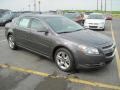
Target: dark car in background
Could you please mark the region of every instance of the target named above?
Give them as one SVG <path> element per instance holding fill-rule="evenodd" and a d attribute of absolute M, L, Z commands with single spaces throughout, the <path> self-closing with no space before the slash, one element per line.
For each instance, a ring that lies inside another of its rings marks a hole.
<path fill-rule="evenodd" d="M 13 17 L 12 16 L 12 12 L 9 10 L 4 10 L 0 9 L 0 25 L 3 26 L 7 23 L 12 21 Z"/>
<path fill-rule="evenodd" d="M 106 16 L 106 20 L 112 20 L 112 16 L 113 15 L 109 14 L 104 15 Z"/>
<path fill-rule="evenodd" d="M 80 24 L 82 24 L 83 18 L 79 12 L 67 12 L 63 14 L 65 15 L 64 16 Z"/>
<path fill-rule="evenodd" d="M 108 37 L 99 33 L 89 30 L 84 29 L 82 26 L 75 22 L 63 16 L 51 15 L 44 15 L 26 14 L 28 15 L 23 15 L 19 17 L 14 19 L 11 23 L 8 23 L 5 27 L 5 34 L 11 49 L 17 49 L 18 46 L 26 49 L 44 56 L 55 61 L 57 65 L 61 70 L 66 71 L 70 71 L 75 69 L 76 68 L 97 68 L 102 67 L 106 65 L 112 61 L 114 57 L 115 47 L 115 43 Z"/>
<path fill-rule="evenodd" d="M 37 12 L 31 11 L 14 11 L 16 12 L 12 12 L 12 17 L 13 19 L 20 16 L 20 15 L 25 14 L 41 14 L 43 12 L 39 12 L 35 11 Z"/>
<path fill-rule="evenodd" d="M 20 16 L 21 15 L 23 14 L 20 12 L 12 12 L 12 17 L 15 18 Z"/>

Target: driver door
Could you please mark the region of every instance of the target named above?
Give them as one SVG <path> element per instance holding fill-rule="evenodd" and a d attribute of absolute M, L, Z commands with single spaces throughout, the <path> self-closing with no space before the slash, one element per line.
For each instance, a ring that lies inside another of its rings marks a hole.
<path fill-rule="evenodd" d="M 30 44 L 32 49 L 35 51 L 36 51 L 44 55 L 45 55 L 49 56 L 51 48 L 50 48 L 52 44 L 51 41 L 52 43 L 50 36 L 51 36 L 50 32 L 47 34 L 45 34 L 44 30 L 46 30 L 45 24 L 39 19 L 34 18 L 32 19 L 31 20 L 30 26 L 31 30 L 30 38 L 31 40 L 31 44 Z"/>

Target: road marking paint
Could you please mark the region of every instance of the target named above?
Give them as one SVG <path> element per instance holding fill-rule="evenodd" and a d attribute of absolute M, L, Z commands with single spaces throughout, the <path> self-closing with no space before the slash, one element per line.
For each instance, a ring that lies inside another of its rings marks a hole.
<path fill-rule="evenodd" d="M 1 39 L 0 43 L 7 41 L 6 39 L 2 40 Z"/>
<path fill-rule="evenodd" d="M 29 69 L 23 68 L 18 67 L 5 64 L 0 64 L 0 67 L 3 68 L 11 69 L 12 70 L 26 73 L 32 74 L 44 77 L 58 78 L 62 78 L 69 81 L 73 83 L 82 84 L 83 84 L 96 87 L 105 88 L 109 89 L 120 90 L 120 86 L 113 85 L 102 83 L 90 81 L 78 79 L 79 78 L 75 78 L 60 76 L 53 76 L 47 73 L 40 72 Z"/>
<path fill-rule="evenodd" d="M 115 54 L 117 66 L 119 79 L 120 79 L 120 57 L 119 56 L 117 46 L 116 49 Z M 112 37 L 115 43 L 116 43 L 115 36 L 115 34 L 113 30 L 112 21 L 111 24 L 111 29 Z"/>

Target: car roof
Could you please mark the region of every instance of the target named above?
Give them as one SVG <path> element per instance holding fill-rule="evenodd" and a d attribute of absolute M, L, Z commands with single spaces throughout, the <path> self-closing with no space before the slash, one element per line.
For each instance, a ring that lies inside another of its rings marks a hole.
<path fill-rule="evenodd" d="M 89 15 L 104 15 L 101 13 L 92 13 Z"/>
<path fill-rule="evenodd" d="M 45 14 L 32 14 L 26 13 L 28 14 L 23 14 L 20 16 L 25 17 L 30 17 L 43 18 L 56 17 L 62 17 L 64 16 L 57 15 Z"/>

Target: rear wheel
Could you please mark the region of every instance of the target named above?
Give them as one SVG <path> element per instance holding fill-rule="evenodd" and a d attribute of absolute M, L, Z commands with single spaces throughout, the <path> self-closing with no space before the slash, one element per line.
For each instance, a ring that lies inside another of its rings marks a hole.
<path fill-rule="evenodd" d="M 17 44 L 16 46 L 15 41 L 13 35 L 12 34 L 8 36 L 8 39 L 9 47 L 13 50 L 17 49 Z"/>
<path fill-rule="evenodd" d="M 55 61 L 57 65 L 61 70 L 66 71 L 71 71 L 75 68 L 74 65 L 74 61 L 73 56 L 70 51 L 64 48 L 61 48 L 57 50 L 55 54 Z"/>

